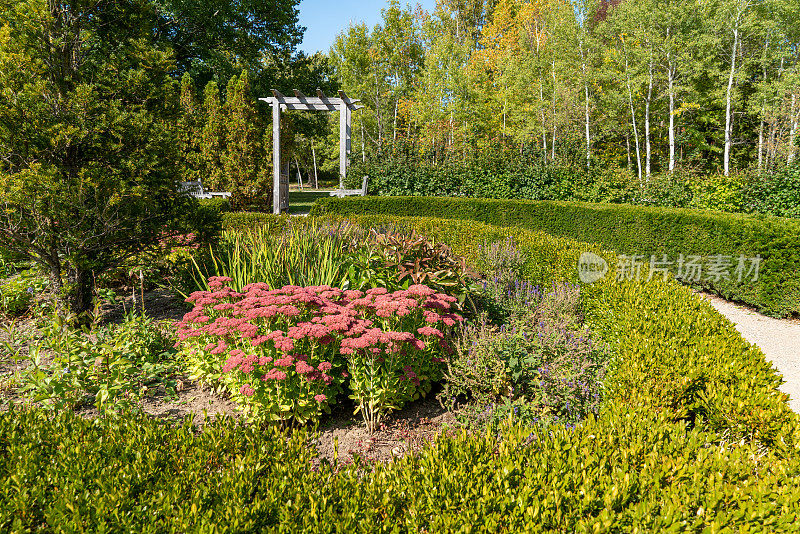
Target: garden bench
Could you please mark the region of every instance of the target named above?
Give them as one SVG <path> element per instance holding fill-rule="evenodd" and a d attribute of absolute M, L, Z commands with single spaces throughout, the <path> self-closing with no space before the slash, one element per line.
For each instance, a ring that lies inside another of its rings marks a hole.
<path fill-rule="evenodd" d="M 368 188 L 368 176 L 364 176 L 361 189 L 338 189 L 330 192 L 329 195 L 334 196 L 341 198 L 347 196 L 366 196 Z"/>
<path fill-rule="evenodd" d="M 230 198 L 231 194 L 230 192 L 208 192 L 204 191 L 201 180 L 196 181 L 188 181 L 180 182 L 179 187 L 179 191 L 195 198 L 200 199 L 223 198 Z"/>

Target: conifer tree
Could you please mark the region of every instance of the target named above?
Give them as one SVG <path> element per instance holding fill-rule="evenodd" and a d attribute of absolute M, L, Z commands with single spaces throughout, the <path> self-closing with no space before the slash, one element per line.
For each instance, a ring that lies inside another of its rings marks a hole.
<path fill-rule="evenodd" d="M 223 112 L 221 104 L 218 86 L 216 82 L 212 81 L 205 86 L 203 107 L 204 115 L 204 121 L 201 133 L 200 157 L 201 163 L 200 167 L 201 177 L 205 188 L 220 191 L 228 191 L 229 182 L 224 172 L 221 156 L 225 147 L 225 133 Z"/>
<path fill-rule="evenodd" d="M 203 159 L 201 149 L 202 125 L 203 127 L 202 107 L 198 104 L 194 82 L 189 73 L 184 73 L 181 82 L 180 107 L 181 111 L 177 126 L 176 138 L 179 144 L 180 158 L 180 173 L 183 181 L 188 181 L 202 180 Z"/>
<path fill-rule="evenodd" d="M 260 130 L 257 124 L 258 120 L 253 98 L 251 94 L 249 74 L 245 69 L 238 77 L 234 76 L 229 83 L 224 111 L 225 115 L 225 130 L 226 142 L 221 157 L 225 175 L 229 181 L 232 205 L 236 208 L 266 207 L 269 203 L 268 194 L 269 188 L 263 188 L 263 165 L 264 161 Z"/>

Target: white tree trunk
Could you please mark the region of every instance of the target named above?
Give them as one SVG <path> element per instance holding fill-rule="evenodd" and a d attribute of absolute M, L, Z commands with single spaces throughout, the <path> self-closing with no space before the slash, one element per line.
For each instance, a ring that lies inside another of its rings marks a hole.
<path fill-rule="evenodd" d="M 314 145 L 312 143 L 312 153 L 314 173 L 314 187 L 315 189 L 319 189 L 318 178 L 318 171 L 316 158 Z M 363 146 L 363 136 L 362 138 L 362 148 Z"/>
<path fill-rule="evenodd" d="M 765 121 L 763 117 L 764 110 L 764 106 L 762 104 L 762 118 L 760 122 L 758 144 L 758 162 L 757 166 L 759 174 L 761 173 L 763 166 L 763 158 L 764 136 L 764 129 Z"/>
<path fill-rule="evenodd" d="M 649 65 L 649 70 L 648 91 L 645 106 L 645 134 L 646 156 L 646 176 L 649 181 L 651 174 L 651 152 L 650 129 L 650 107 L 652 98 L 653 82 L 653 64 L 652 53 L 651 53 Z"/>
<path fill-rule="evenodd" d="M 667 63 L 668 96 L 669 100 L 669 128 L 668 132 L 669 142 L 669 172 L 672 173 L 675 168 L 675 129 L 674 114 L 675 94 L 674 90 L 675 68 L 673 64 L 670 36 L 671 28 L 667 26 L 666 33 L 667 42 L 666 45 L 668 50 L 666 55 Z"/>
<path fill-rule="evenodd" d="M 544 80 L 540 79 L 539 91 L 540 95 L 540 99 L 541 121 L 543 149 L 545 164 L 547 161 L 547 137 L 544 106 L 541 104 L 543 101 L 543 81 Z"/>
<path fill-rule="evenodd" d="M 452 147 L 453 143 L 453 122 L 454 122 L 452 106 L 450 110 L 449 125 L 449 146 Z"/>
<path fill-rule="evenodd" d="M 631 116 L 634 135 L 636 155 L 637 165 L 637 172 L 639 181 L 641 184 L 642 178 L 642 166 L 640 149 L 640 145 L 633 101 L 627 54 L 625 51 L 625 69 L 629 99 L 629 105 Z"/>
<path fill-rule="evenodd" d="M 582 39 L 579 42 L 580 53 L 582 62 L 582 68 L 584 85 L 585 103 L 585 128 L 586 150 L 586 155 L 587 167 L 590 167 L 591 153 L 590 124 L 589 93 L 586 63 L 584 53 Z"/>
<path fill-rule="evenodd" d="M 397 127 L 398 105 L 398 101 L 399 100 L 395 99 L 394 113 L 393 122 L 393 141 L 396 141 L 397 135 Z"/>
<path fill-rule="evenodd" d="M 363 119 L 358 122 L 360 123 L 361 141 L 362 162 L 366 162 L 365 151 L 365 145 L 364 126 Z"/>
<path fill-rule="evenodd" d="M 674 86 L 674 68 L 670 62 L 668 66 L 669 115 L 669 171 L 673 172 L 675 168 L 675 136 L 674 105 L 675 101 Z"/>
<path fill-rule="evenodd" d="M 761 117 L 759 129 L 758 150 L 758 173 L 760 176 L 763 166 L 764 158 L 763 150 L 764 152 L 764 134 L 766 105 L 766 95 L 762 96 Z M 762 61 L 762 73 L 765 86 L 767 81 L 767 65 L 766 61 L 769 43 L 768 37 L 765 41 L 764 53 Z"/>
<path fill-rule="evenodd" d="M 302 178 L 298 161 L 296 157 L 294 157 L 295 164 L 296 168 L 298 183 L 299 188 L 302 192 L 303 188 L 303 185 Z"/>
<path fill-rule="evenodd" d="M 557 118 L 556 100 L 557 96 L 556 90 L 557 84 L 555 64 L 554 58 L 551 63 L 552 67 L 551 71 L 553 80 L 552 97 L 552 126 L 553 130 L 552 132 L 551 155 L 551 160 L 555 160 L 556 144 Z"/>
<path fill-rule="evenodd" d="M 381 111 L 380 88 L 378 74 L 378 69 L 376 64 L 373 60 L 373 70 L 375 81 L 375 108 L 377 128 L 377 144 L 379 149 L 382 145 L 383 137 L 383 128 Z"/>
<path fill-rule="evenodd" d="M 734 37 L 734 41 L 732 49 L 731 62 L 731 66 L 726 95 L 726 118 L 723 168 L 724 166 L 724 175 L 728 176 L 730 172 L 730 160 L 732 141 L 732 92 L 736 66 L 736 53 L 738 45 L 739 32 L 738 23 L 738 17 L 733 31 Z"/>
<path fill-rule="evenodd" d="M 789 143 L 787 161 L 787 165 L 789 165 L 793 162 L 795 157 L 794 146 L 794 140 L 798 125 L 798 119 L 796 111 L 796 95 L 794 92 L 791 96 L 791 101 L 790 124 L 791 124 L 789 136 Z"/>

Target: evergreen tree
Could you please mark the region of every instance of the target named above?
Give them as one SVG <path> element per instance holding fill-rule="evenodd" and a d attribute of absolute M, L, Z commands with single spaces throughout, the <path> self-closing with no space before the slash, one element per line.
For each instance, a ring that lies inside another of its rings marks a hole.
<path fill-rule="evenodd" d="M 143 0 L 120 2 L 89 0 L 27 0 L 1 3 L 0 13 L 0 206 L 0 245 L 35 261 L 48 272 L 61 311 L 83 312 L 91 308 L 93 277 L 158 242 L 165 232 L 179 231 L 181 221 L 193 204 L 187 197 L 177 194 L 177 170 L 173 133 L 178 92 L 169 74 L 175 69 L 170 52 L 153 44 L 155 15 L 150 4 Z"/>
<path fill-rule="evenodd" d="M 180 118 L 177 124 L 178 129 L 176 135 L 179 144 L 181 177 L 183 181 L 193 181 L 202 180 L 203 159 L 201 143 L 203 119 L 202 114 L 203 110 L 197 101 L 194 83 L 189 73 L 184 73 L 181 82 L 180 107 Z"/>
<path fill-rule="evenodd" d="M 272 189 L 265 187 L 264 152 L 260 142 L 260 131 L 264 129 L 258 127 L 258 118 L 251 93 L 249 75 L 245 69 L 240 76 L 232 77 L 229 83 L 224 111 L 225 115 L 225 147 L 221 156 L 224 172 L 230 187 L 232 205 L 236 208 L 251 208 L 256 203 L 261 209 L 270 205 L 269 193 Z"/>
<path fill-rule="evenodd" d="M 202 181 L 206 189 L 220 191 L 229 191 L 230 182 L 225 174 L 222 159 L 222 155 L 225 149 L 225 134 L 224 117 L 217 82 L 211 81 L 205 86 L 203 108 L 204 122 L 201 132 L 201 143 L 200 154 L 201 164 L 200 168 Z"/>

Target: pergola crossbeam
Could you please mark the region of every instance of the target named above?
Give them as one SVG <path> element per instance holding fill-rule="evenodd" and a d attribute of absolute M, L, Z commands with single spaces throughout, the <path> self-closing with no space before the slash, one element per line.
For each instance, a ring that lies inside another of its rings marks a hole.
<path fill-rule="evenodd" d="M 274 169 L 273 210 L 274 214 L 280 214 L 282 187 L 280 180 L 281 161 L 280 154 L 280 112 L 287 110 L 314 111 L 339 111 L 340 115 L 340 190 L 343 186 L 348 164 L 348 156 L 350 152 L 351 126 L 351 114 L 353 110 L 363 109 L 363 105 L 359 104 L 360 100 L 349 98 L 344 91 L 338 91 L 339 97 L 328 97 L 318 88 L 316 88 L 317 97 L 307 97 L 298 89 L 293 90 L 295 97 L 288 97 L 272 88 L 272 97 L 258 99 L 268 103 L 272 106 L 273 124 L 273 165 Z"/>

